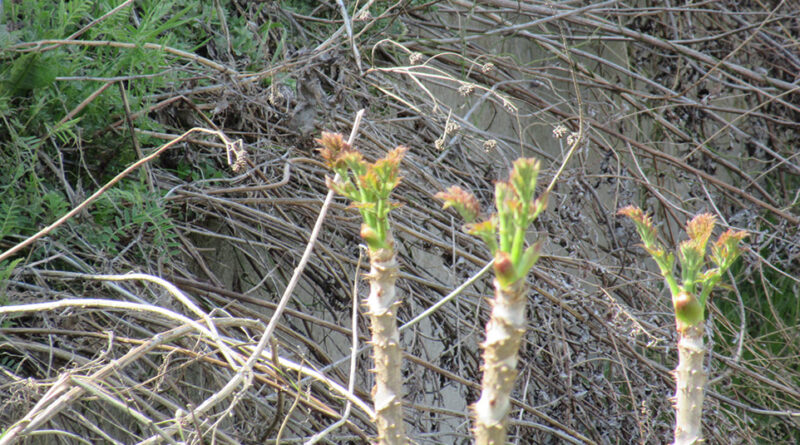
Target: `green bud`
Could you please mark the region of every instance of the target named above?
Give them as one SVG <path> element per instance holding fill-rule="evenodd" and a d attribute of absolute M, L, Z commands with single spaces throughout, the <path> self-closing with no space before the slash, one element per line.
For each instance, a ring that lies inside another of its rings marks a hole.
<path fill-rule="evenodd" d="M 385 240 L 381 238 L 376 230 L 366 224 L 362 224 L 360 234 L 362 238 L 367 244 L 370 250 L 376 250 L 384 247 Z"/>
<path fill-rule="evenodd" d="M 682 291 L 673 297 L 673 303 L 678 329 L 680 332 L 684 328 L 696 325 L 704 320 L 704 308 L 700 301 L 692 294 L 686 291 Z"/>

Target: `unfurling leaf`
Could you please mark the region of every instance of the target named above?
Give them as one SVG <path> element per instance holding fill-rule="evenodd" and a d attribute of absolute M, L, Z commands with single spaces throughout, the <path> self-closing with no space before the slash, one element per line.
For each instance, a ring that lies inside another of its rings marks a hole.
<path fill-rule="evenodd" d="M 628 216 L 634 223 L 646 249 L 650 251 L 651 249 L 656 251 L 660 249 L 657 240 L 656 230 L 649 216 L 644 213 L 640 208 L 632 206 L 628 206 L 619 210 L 617 214 Z"/>
<path fill-rule="evenodd" d="M 475 196 L 458 186 L 451 186 L 444 192 L 440 192 L 435 195 L 436 198 L 444 201 L 443 206 L 443 210 L 453 206 L 466 222 L 471 223 L 476 219 L 480 212 L 480 206 Z"/>
<path fill-rule="evenodd" d="M 520 263 L 517 269 L 517 276 L 525 276 L 532 268 L 539 258 L 541 250 L 541 241 L 538 241 L 533 244 L 527 247 L 524 252 L 521 259 Z"/>
<path fill-rule="evenodd" d="M 706 247 L 707 242 L 714 228 L 716 218 L 712 214 L 706 213 L 698 215 L 688 222 L 686 230 L 689 237 L 695 244 L 696 250 L 704 252 Z"/>
<path fill-rule="evenodd" d="M 711 246 L 712 253 L 711 257 L 713 262 L 720 268 L 722 272 L 726 271 L 741 254 L 743 250 L 740 245 L 743 239 L 749 235 L 744 231 L 736 231 L 729 229 L 721 235 L 717 241 Z"/>
<path fill-rule="evenodd" d="M 322 146 L 318 150 L 328 166 L 330 168 L 335 170 L 340 158 L 343 153 L 351 152 L 352 148 L 344 139 L 340 133 L 322 132 L 322 136 L 314 141 Z"/>
<path fill-rule="evenodd" d="M 694 291 L 693 286 L 696 281 L 699 270 L 704 265 L 705 248 L 700 249 L 696 241 L 691 239 L 681 242 L 678 251 L 681 266 L 683 283 L 689 291 Z"/>
<path fill-rule="evenodd" d="M 516 194 L 520 201 L 529 201 L 533 200 L 535 189 L 540 168 L 540 164 L 538 160 L 531 158 L 520 158 L 513 162 L 513 168 L 509 178 L 509 182 L 512 186 Z"/>

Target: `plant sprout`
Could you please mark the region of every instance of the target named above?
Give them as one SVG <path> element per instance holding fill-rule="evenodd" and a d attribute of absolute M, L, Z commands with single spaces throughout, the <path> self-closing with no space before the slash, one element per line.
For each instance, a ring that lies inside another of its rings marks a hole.
<path fill-rule="evenodd" d="M 371 323 L 372 341 L 374 356 L 375 385 L 372 393 L 375 406 L 375 421 L 378 431 L 377 444 L 382 445 L 396 445 L 408 443 L 404 428 L 402 404 L 403 393 L 402 382 L 402 359 L 396 317 L 396 310 L 400 303 L 395 284 L 399 269 L 388 219 L 389 211 L 399 205 L 388 200 L 392 191 L 400 183 L 399 164 L 407 150 L 405 146 L 399 146 L 372 164 L 364 160 L 362 154 L 345 142 L 341 134 L 323 132 L 322 137 L 316 140 L 322 147 L 319 151 L 328 166 L 337 174 L 335 178 L 326 177 L 326 182 L 329 188 L 351 200 L 351 205 L 359 210 L 363 220 L 360 235 L 367 244 L 370 258 L 370 272 L 367 276 L 370 283 L 370 292 L 365 302 Z"/>
<path fill-rule="evenodd" d="M 677 256 L 681 267 L 681 282 L 677 280 L 673 272 L 675 264 L 675 255 L 666 251 L 657 238 L 656 230 L 650 217 L 637 207 L 629 206 L 618 211 L 633 221 L 647 251 L 655 260 L 670 290 L 676 321 L 678 337 L 679 364 L 675 371 L 676 384 L 675 403 L 676 414 L 675 445 L 699 444 L 703 441 L 702 428 L 702 407 L 707 376 L 703 366 L 705 351 L 703 337 L 706 306 L 712 291 L 732 264 L 742 253 L 741 242 L 748 234 L 743 231 L 726 230 L 711 246 L 711 261 L 716 266 L 701 273 L 701 268 L 705 265 L 706 248 L 715 224 L 715 217 L 707 213 L 698 215 L 687 223 L 686 229 L 689 239 L 680 243 Z"/>
<path fill-rule="evenodd" d="M 443 200 L 445 208 L 452 207 L 458 211 L 467 222 L 465 229 L 468 233 L 478 236 L 486 243 L 494 257 L 495 286 L 495 296 L 492 302 L 492 312 L 486 327 L 486 336 L 483 344 L 483 373 L 481 398 L 471 407 L 475 418 L 474 433 L 477 445 L 504 444 L 506 439 L 507 420 L 510 409 L 510 396 L 517 374 L 518 350 L 526 327 L 525 308 L 527 300 L 527 274 L 539 258 L 540 242 L 526 246 L 526 233 L 529 226 L 547 206 L 547 195 L 533 199 L 540 167 L 538 160 L 522 158 L 515 161 L 508 181 L 496 182 L 495 189 L 496 214 L 480 222 L 473 222 L 478 218 L 480 211 L 477 199 L 470 193 L 455 185 L 435 196 Z"/>

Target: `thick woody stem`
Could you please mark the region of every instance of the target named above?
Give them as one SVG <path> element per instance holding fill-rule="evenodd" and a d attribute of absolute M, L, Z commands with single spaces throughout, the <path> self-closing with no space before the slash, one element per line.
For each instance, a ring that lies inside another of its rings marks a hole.
<path fill-rule="evenodd" d="M 675 371 L 676 385 L 675 404 L 676 414 L 675 445 L 698 445 L 703 443 L 702 428 L 702 408 L 704 397 L 704 392 L 707 376 L 703 368 L 703 361 L 705 353 L 703 338 L 704 327 L 702 322 L 689 326 L 679 326 L 679 340 L 678 344 L 679 358 L 679 364 Z"/>
<path fill-rule="evenodd" d="M 402 401 L 403 396 L 402 361 L 402 353 L 399 342 L 399 333 L 396 320 L 396 310 L 400 303 L 396 293 L 395 283 L 398 273 L 398 266 L 395 252 L 391 249 L 380 249 L 370 252 L 371 269 L 368 277 L 370 284 L 370 292 L 365 302 L 371 322 L 372 340 L 374 360 L 375 385 L 372 392 L 375 409 L 375 422 L 378 430 L 377 445 L 396 445 L 408 443 L 404 427 Z"/>
<path fill-rule="evenodd" d="M 526 324 L 526 314 L 527 286 L 524 279 L 522 279 L 504 288 L 495 280 L 495 297 L 492 303 L 492 315 L 486 327 L 486 339 L 482 345 L 484 362 L 483 369 L 482 391 L 480 399 L 472 407 L 475 417 L 475 437 L 477 445 L 504 445 L 506 440 L 507 419 L 510 408 L 510 394 L 513 388 L 517 374 L 518 352 Z"/>

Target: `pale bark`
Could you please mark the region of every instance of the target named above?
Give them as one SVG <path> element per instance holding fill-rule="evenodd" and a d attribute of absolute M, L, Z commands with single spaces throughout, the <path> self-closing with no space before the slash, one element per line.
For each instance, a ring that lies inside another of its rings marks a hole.
<path fill-rule="evenodd" d="M 510 394 L 514 386 L 517 373 L 518 353 L 522 337 L 526 327 L 526 318 L 527 286 L 524 279 L 503 289 L 497 280 L 494 281 L 495 297 L 492 303 L 492 315 L 486 327 L 486 338 L 482 345 L 483 351 L 483 376 L 481 397 L 472 407 L 475 417 L 474 433 L 477 445 L 504 445 L 506 440 L 507 419 L 510 408 Z"/>
<path fill-rule="evenodd" d="M 377 445 L 396 445 L 408 443 L 404 428 L 402 400 L 403 396 L 402 356 L 396 319 L 396 311 L 400 303 L 396 290 L 395 284 L 398 273 L 398 266 L 395 252 L 390 249 L 381 249 L 370 253 L 371 268 L 368 277 L 370 284 L 370 292 L 365 302 L 371 323 L 374 362 L 375 384 L 372 393 L 375 409 L 375 422 L 378 430 Z"/>
<path fill-rule="evenodd" d="M 693 326 L 679 328 L 679 340 L 678 344 L 679 358 L 679 364 L 675 371 L 676 384 L 675 405 L 676 412 L 675 445 L 697 445 L 703 443 L 702 426 L 702 408 L 707 375 L 703 368 L 703 362 L 705 351 L 703 338 L 704 324 L 701 322 Z"/>

